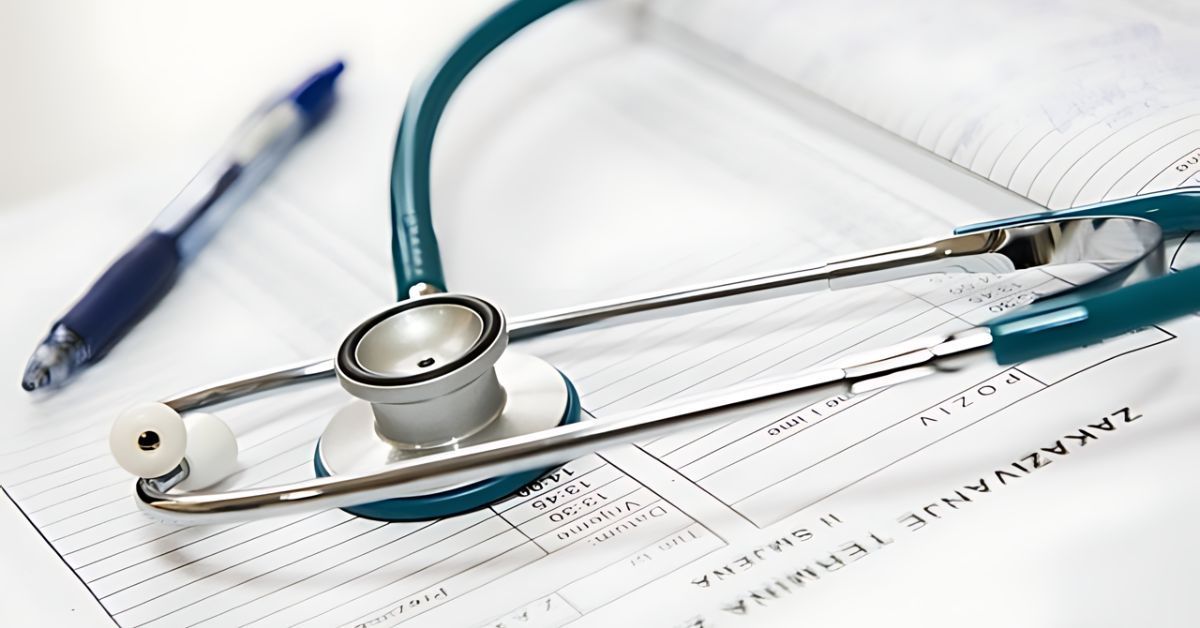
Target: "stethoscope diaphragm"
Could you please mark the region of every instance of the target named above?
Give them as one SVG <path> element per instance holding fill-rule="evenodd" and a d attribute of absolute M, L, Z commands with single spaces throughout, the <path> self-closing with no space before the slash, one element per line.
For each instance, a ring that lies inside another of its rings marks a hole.
<path fill-rule="evenodd" d="M 336 356 L 335 369 L 342 386 L 357 398 L 334 415 L 317 443 L 314 465 L 319 476 L 375 472 L 390 463 L 411 460 L 460 448 L 537 432 L 580 420 L 578 397 L 572 385 L 558 370 L 538 357 L 506 350 L 508 338 L 505 316 L 498 308 L 479 298 L 454 294 L 439 294 L 400 302 L 367 319 L 347 336 Z M 547 470 L 537 469 L 465 484 L 449 484 L 438 492 L 412 495 L 345 508 L 354 515 L 392 521 L 438 518 L 484 507 L 520 489 Z"/>

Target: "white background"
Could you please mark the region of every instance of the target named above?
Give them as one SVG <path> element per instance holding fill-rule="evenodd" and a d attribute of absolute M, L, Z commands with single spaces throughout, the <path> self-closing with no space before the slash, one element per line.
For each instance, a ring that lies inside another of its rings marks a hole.
<path fill-rule="evenodd" d="M 153 163 L 207 153 L 270 91 L 286 86 L 337 57 L 347 58 L 346 84 L 372 83 L 382 98 L 392 99 L 397 122 L 407 86 L 415 71 L 498 1 L 494 0 L 407 0 L 400 2 L 364 1 L 341 3 L 298 1 L 171 3 L 137 0 L 96 3 L 79 0 L 3 1 L 0 10 L 0 209 L 82 182 Z M 377 166 L 385 173 L 391 155 L 378 154 Z"/>

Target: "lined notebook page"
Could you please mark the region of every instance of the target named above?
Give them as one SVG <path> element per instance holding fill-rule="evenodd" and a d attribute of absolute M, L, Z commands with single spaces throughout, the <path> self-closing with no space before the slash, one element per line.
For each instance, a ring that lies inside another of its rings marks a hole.
<path fill-rule="evenodd" d="M 262 366 L 330 353 L 350 326 L 391 299 L 385 176 L 398 95 L 348 83 L 344 108 L 221 233 L 172 294 L 105 362 L 57 396 L 36 404 L 6 388 L 0 483 L 20 517 L 3 525 L 33 526 L 116 623 L 123 626 L 413 626 L 696 625 L 697 617 L 723 625 L 892 620 L 948 597 L 998 607 L 993 622 L 1019 620 L 1027 607 L 1001 603 L 1065 590 L 1021 575 L 1031 554 L 1048 556 L 1048 571 L 1107 593 L 1087 616 L 1169 620 L 1171 606 L 1154 606 L 1162 582 L 1187 581 L 1172 563 L 1154 577 L 1110 583 L 1094 576 L 1137 569 L 1156 541 L 1189 534 L 1197 504 L 1153 489 L 1157 479 L 1197 473 L 1190 449 L 1198 427 L 1184 401 L 1198 364 L 1196 319 L 1142 331 L 1072 354 L 1014 368 L 982 367 L 871 395 L 797 407 L 790 402 L 714 429 L 684 432 L 583 457 L 493 507 L 440 521 L 385 524 L 326 511 L 238 524 L 175 529 L 137 512 L 128 479 L 112 464 L 104 440 L 112 414 L 131 403 Z M 942 232 L 956 224 L 989 217 L 969 200 L 949 196 L 651 41 L 633 41 L 628 27 L 594 6 L 571 10 L 539 27 L 469 85 L 451 112 L 435 166 L 438 225 L 453 288 L 491 297 L 512 313 L 774 268 Z M 801 367 L 915 335 L 955 330 L 1020 305 L 1063 280 L 1040 272 L 1013 277 L 942 278 L 775 301 L 620 328 L 564 334 L 514 346 L 549 359 L 577 382 L 590 418 Z M 328 383 L 224 412 L 242 441 L 238 487 L 310 478 L 314 438 L 347 396 Z M 98 241 L 136 230 L 79 209 L 135 197 L 140 175 L 6 215 L 0 236 L 8 249 L 29 256 L 39 243 L 19 235 L 49 209 L 80 216 L 73 238 L 92 257 L 52 271 L 55 295 L 29 290 L 31 304 L 0 342 L 5 360 L 17 364 L 73 282 L 107 255 Z M 914 532 L 910 515 L 999 469 L 1013 486 L 936 512 L 963 516 Z M 1054 552 L 1068 538 L 1099 551 L 1106 569 L 1082 567 Z M 1058 452 L 1046 470 L 1010 466 L 1043 447 Z M 969 607 L 942 606 L 945 625 L 979 619 Z M 1095 423 L 1084 445 L 1063 438 Z M 957 569 L 965 544 L 976 565 Z M 802 598 L 787 578 L 801 572 Z M 572 50 L 563 58 L 545 59 L 547 50 Z"/>
<path fill-rule="evenodd" d="M 1127 0 L 1044 2 L 957 2 L 950 0 L 813 2 L 656 0 L 647 4 L 649 12 L 799 87 L 816 94 L 980 176 L 1055 209 L 1200 182 L 1200 101 L 1196 100 L 1200 70 L 1193 61 L 1200 52 L 1200 11 L 1190 3 L 1161 3 Z"/>

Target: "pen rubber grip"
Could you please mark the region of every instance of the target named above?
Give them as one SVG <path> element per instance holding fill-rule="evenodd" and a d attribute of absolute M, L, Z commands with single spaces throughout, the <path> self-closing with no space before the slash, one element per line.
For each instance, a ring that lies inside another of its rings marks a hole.
<path fill-rule="evenodd" d="M 179 270 L 181 259 L 173 237 L 159 232 L 150 232 L 106 269 L 86 293 L 58 322 L 80 336 L 88 346 L 90 359 L 94 360 L 103 355 L 131 327 L 146 314 L 171 287 Z"/>

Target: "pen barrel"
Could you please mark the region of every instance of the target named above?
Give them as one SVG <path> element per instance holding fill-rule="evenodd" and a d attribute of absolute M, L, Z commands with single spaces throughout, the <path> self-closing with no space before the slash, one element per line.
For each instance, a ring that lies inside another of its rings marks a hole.
<path fill-rule="evenodd" d="M 174 238 L 158 232 L 149 232 L 119 258 L 100 276 L 86 293 L 58 322 L 81 337 L 88 346 L 90 361 L 103 356 L 122 335 L 157 303 L 172 285 L 180 268 L 180 257 Z"/>

